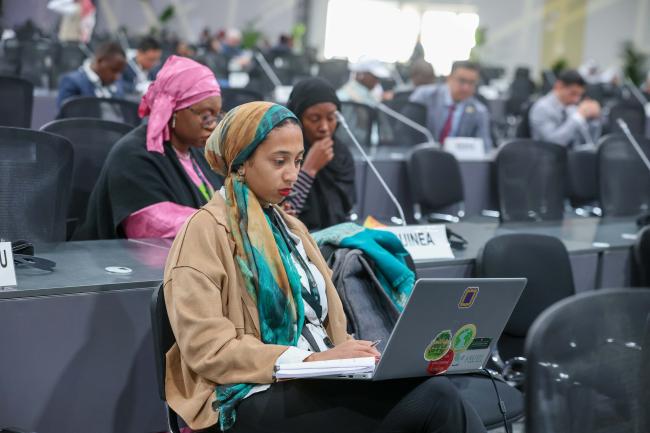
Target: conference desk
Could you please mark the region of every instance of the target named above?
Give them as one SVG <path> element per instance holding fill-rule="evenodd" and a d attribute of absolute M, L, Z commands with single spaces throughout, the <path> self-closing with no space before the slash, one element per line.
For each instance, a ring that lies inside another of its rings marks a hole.
<path fill-rule="evenodd" d="M 158 396 L 150 323 L 149 306 L 153 289 L 160 284 L 170 242 L 165 240 L 139 241 L 115 240 L 108 241 L 74 242 L 37 246 L 35 255 L 56 261 L 55 272 L 48 272 L 23 268 L 17 269 L 17 288 L 0 290 L 0 406 L 0 425 L 13 425 L 40 433 L 56 432 L 139 433 L 167 431 L 164 407 Z M 131 268 L 131 274 L 108 273 L 105 268 L 114 266 Z"/>
<path fill-rule="evenodd" d="M 496 194 L 496 177 L 494 173 L 493 152 L 482 159 L 459 161 L 464 193 L 464 209 L 467 216 L 479 216 L 483 210 L 490 209 L 494 210 L 499 209 Z M 387 146 L 373 149 L 368 152 L 369 157 L 401 205 L 409 223 L 414 223 L 413 214 L 413 203 L 411 197 L 407 166 L 407 162 L 409 155 L 409 149 L 404 147 L 393 147 Z M 367 216 L 371 215 L 381 220 L 389 220 L 393 216 L 399 216 L 398 212 L 377 178 L 359 152 L 353 149 L 353 155 L 355 159 L 357 203 L 354 211 L 362 220 Z"/>
<path fill-rule="evenodd" d="M 164 408 L 158 397 L 149 309 L 152 290 L 160 284 L 170 240 L 113 240 L 103 241 L 71 242 L 37 247 L 37 256 L 56 261 L 55 272 L 21 269 L 17 271 L 18 287 L 0 290 L 0 411 L 0 424 L 15 425 L 41 433 L 75 432 L 112 433 L 146 433 L 166 431 Z M 455 259 L 432 260 L 416 262 L 419 277 L 467 277 L 473 275 L 475 257 L 485 242 L 495 235 L 516 232 L 542 233 L 559 237 L 568 248 L 578 291 L 627 285 L 630 278 L 631 248 L 636 228 L 632 222 L 624 220 L 601 221 L 595 218 L 572 218 L 557 224 L 517 224 L 499 226 L 495 220 L 484 219 L 451 225 L 452 229 L 468 240 L 468 248 L 455 252 Z M 131 268 L 131 274 L 110 274 L 105 268 L 115 266 Z"/>

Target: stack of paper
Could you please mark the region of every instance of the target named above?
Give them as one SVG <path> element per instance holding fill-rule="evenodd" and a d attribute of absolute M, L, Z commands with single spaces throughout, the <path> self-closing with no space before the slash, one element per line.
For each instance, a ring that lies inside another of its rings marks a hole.
<path fill-rule="evenodd" d="M 305 378 L 328 376 L 373 373 L 375 368 L 375 357 L 365 357 L 361 358 L 342 359 L 322 361 L 291 363 L 282 364 L 276 367 L 276 379 Z"/>

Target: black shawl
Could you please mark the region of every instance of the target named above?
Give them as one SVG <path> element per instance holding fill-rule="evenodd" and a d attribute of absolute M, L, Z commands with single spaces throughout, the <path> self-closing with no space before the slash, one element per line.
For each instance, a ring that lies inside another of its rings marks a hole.
<path fill-rule="evenodd" d="M 146 148 L 146 123 L 136 128 L 117 142 L 108 155 L 89 200 L 85 221 L 74 233 L 74 240 L 108 239 L 125 237 L 120 225 L 126 217 L 139 210 L 154 204 L 168 201 L 197 209 L 207 203 L 205 199 L 186 173 L 170 143 L 164 142 L 164 155 L 156 152 L 149 152 Z M 192 147 L 190 151 L 210 184 L 218 191 L 224 180 L 210 168 L 201 150 Z"/>
<path fill-rule="evenodd" d="M 354 183 L 355 179 L 355 166 L 353 157 L 346 143 L 339 141 L 332 137 L 334 141 L 334 158 L 318 172 L 316 176 L 299 217 L 309 230 L 317 230 L 348 221 L 348 216 L 355 202 L 356 198 Z M 333 102 L 340 111 L 340 102 L 336 95 L 335 91 L 330 84 L 319 78 L 309 78 L 296 84 L 290 96 L 287 106 L 300 119 L 305 110 L 311 106 L 324 102 Z M 304 143 L 306 155 L 311 145 L 305 139 Z"/>

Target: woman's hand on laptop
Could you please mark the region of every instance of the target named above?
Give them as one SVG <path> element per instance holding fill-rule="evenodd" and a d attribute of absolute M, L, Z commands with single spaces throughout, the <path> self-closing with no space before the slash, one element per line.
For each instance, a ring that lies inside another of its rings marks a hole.
<path fill-rule="evenodd" d="M 317 352 L 312 354 L 304 360 L 305 362 L 330 360 L 335 359 L 342 359 L 368 357 L 374 357 L 378 359 L 380 355 L 376 348 L 372 346 L 372 342 L 363 340 L 347 340 L 331 349 L 321 352 Z"/>

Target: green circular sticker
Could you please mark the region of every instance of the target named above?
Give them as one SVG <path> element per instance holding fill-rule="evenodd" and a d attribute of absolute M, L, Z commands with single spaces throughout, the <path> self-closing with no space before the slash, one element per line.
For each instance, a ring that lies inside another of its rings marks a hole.
<path fill-rule="evenodd" d="M 428 361 L 436 361 L 440 359 L 447 354 L 451 346 L 452 338 L 452 334 L 450 330 L 445 330 L 438 333 L 425 350 L 424 355 L 424 359 Z"/>
<path fill-rule="evenodd" d="M 463 351 L 467 349 L 471 344 L 476 336 L 477 330 L 475 324 L 467 324 L 458 329 L 453 338 L 452 347 L 455 352 Z"/>

